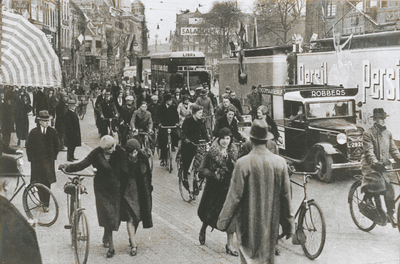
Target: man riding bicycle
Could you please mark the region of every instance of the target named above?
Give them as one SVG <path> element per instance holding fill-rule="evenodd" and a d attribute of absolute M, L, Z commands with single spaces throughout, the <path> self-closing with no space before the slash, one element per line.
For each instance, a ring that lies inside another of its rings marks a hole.
<path fill-rule="evenodd" d="M 147 109 L 147 103 L 146 101 L 142 101 L 139 108 L 135 111 L 134 112 L 130 121 L 130 125 L 132 130 L 138 132 L 144 132 L 150 134 L 154 133 L 153 132 L 153 124 L 151 116 L 151 114 Z M 146 135 L 142 134 L 138 134 L 136 137 L 139 142 L 141 146 L 143 146 L 145 137 Z"/>
<path fill-rule="evenodd" d="M 99 113 L 101 118 L 100 127 L 100 131 L 101 137 L 108 134 L 108 133 L 107 129 L 109 124 L 109 120 L 107 119 L 113 118 L 117 118 L 119 115 L 116 107 L 114 103 L 111 99 L 111 94 L 108 90 L 105 95 L 105 99 L 99 105 Z M 114 119 L 112 122 L 112 128 L 115 129 L 116 125 L 116 123 Z"/>
<path fill-rule="evenodd" d="M 395 228 L 396 221 L 393 216 L 395 207 L 394 194 L 394 190 L 390 183 L 391 173 L 385 173 L 386 169 L 391 169 L 392 165 L 389 159 L 393 158 L 398 162 L 400 162 L 400 153 L 393 140 L 391 132 L 386 129 L 385 122 L 387 115 L 382 108 L 375 108 L 373 111 L 373 115 L 374 125 L 363 133 L 363 144 L 364 154 L 362 160 L 362 168 L 363 179 L 361 191 L 365 193 L 363 201 L 370 208 L 376 207 L 375 206 L 371 198 L 380 199 L 380 195 L 384 196 L 387 212 L 388 219 Z"/>

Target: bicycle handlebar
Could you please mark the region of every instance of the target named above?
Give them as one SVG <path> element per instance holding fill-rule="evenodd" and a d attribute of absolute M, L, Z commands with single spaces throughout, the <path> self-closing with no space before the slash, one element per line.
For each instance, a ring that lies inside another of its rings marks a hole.
<path fill-rule="evenodd" d="M 313 172 L 301 172 L 295 171 L 294 167 L 290 166 L 288 166 L 288 169 L 290 173 L 300 175 L 309 176 L 318 174 L 320 172 L 321 168 L 318 164 L 316 167 L 316 170 Z"/>
<path fill-rule="evenodd" d="M 92 174 L 87 174 L 77 173 L 73 173 L 65 171 L 65 169 L 63 168 L 60 169 L 64 174 L 69 175 L 76 176 L 89 177 L 93 177 L 96 175 Z M 95 169 L 92 170 L 95 172 L 98 170 L 95 171 Z"/>
<path fill-rule="evenodd" d="M 396 168 L 398 169 L 393 169 L 387 170 L 384 172 L 396 172 L 400 171 L 400 168 Z"/>
<path fill-rule="evenodd" d="M 161 126 L 163 125 L 159 126 L 164 129 L 173 129 L 178 127 L 174 125 L 175 126 Z"/>

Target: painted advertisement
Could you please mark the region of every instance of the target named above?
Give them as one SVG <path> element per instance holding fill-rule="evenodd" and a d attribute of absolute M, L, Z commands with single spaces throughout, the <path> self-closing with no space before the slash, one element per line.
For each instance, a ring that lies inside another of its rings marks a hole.
<path fill-rule="evenodd" d="M 358 92 L 356 96 L 357 112 L 357 124 L 365 128 L 369 127 L 373 124 L 372 113 L 374 108 L 383 108 L 389 116 L 386 121 L 387 128 L 391 131 L 396 142 L 399 146 L 400 139 L 400 48 L 380 48 L 374 49 L 348 50 L 337 52 L 332 52 L 310 53 L 298 54 L 297 75 L 298 84 L 317 84 L 342 85 L 346 88 L 353 88 L 358 87 Z"/>

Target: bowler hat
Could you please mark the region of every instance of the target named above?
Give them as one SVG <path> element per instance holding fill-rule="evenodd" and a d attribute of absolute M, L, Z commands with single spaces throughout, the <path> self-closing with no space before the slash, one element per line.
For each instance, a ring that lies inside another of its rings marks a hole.
<path fill-rule="evenodd" d="M 372 119 L 373 118 L 386 118 L 388 116 L 384 110 L 382 109 L 384 108 L 374 108 L 373 113 Z"/>
<path fill-rule="evenodd" d="M 250 134 L 250 138 L 263 141 L 266 141 L 274 138 L 274 136 L 268 130 L 268 124 L 263 120 L 254 120 L 254 121 L 251 127 Z"/>
<path fill-rule="evenodd" d="M 207 94 L 207 90 L 206 89 L 202 89 L 200 92 L 201 95 L 206 95 Z"/>
<path fill-rule="evenodd" d="M 48 111 L 46 110 L 41 110 L 43 111 L 39 111 L 39 113 L 37 117 L 37 120 L 50 120 L 50 116 Z"/>

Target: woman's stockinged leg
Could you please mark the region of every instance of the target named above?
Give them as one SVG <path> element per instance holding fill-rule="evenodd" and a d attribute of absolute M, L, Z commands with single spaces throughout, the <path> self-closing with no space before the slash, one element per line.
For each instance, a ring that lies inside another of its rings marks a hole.
<path fill-rule="evenodd" d="M 239 255 L 238 252 L 233 249 L 233 243 L 234 233 L 231 233 L 227 232 L 227 243 L 225 247 L 226 251 L 226 253 L 233 256 L 237 256 Z"/>
<path fill-rule="evenodd" d="M 129 220 L 131 221 L 127 221 L 127 229 L 129 237 L 130 244 L 131 246 L 131 250 L 130 255 L 132 256 L 136 256 L 137 254 L 137 246 L 136 235 L 137 225 L 136 227 L 133 223 L 133 220 Z"/>
<path fill-rule="evenodd" d="M 107 258 L 112 258 L 114 256 L 115 252 L 114 246 L 113 243 L 113 239 L 112 230 L 110 230 L 106 228 L 105 229 L 105 236 L 104 236 L 108 241 L 109 245 L 109 249 L 107 253 Z"/>
<path fill-rule="evenodd" d="M 137 246 L 136 235 L 136 228 L 133 224 L 133 221 L 128 221 L 127 224 L 127 229 L 130 241 L 130 243 L 132 247 L 136 247 Z"/>

